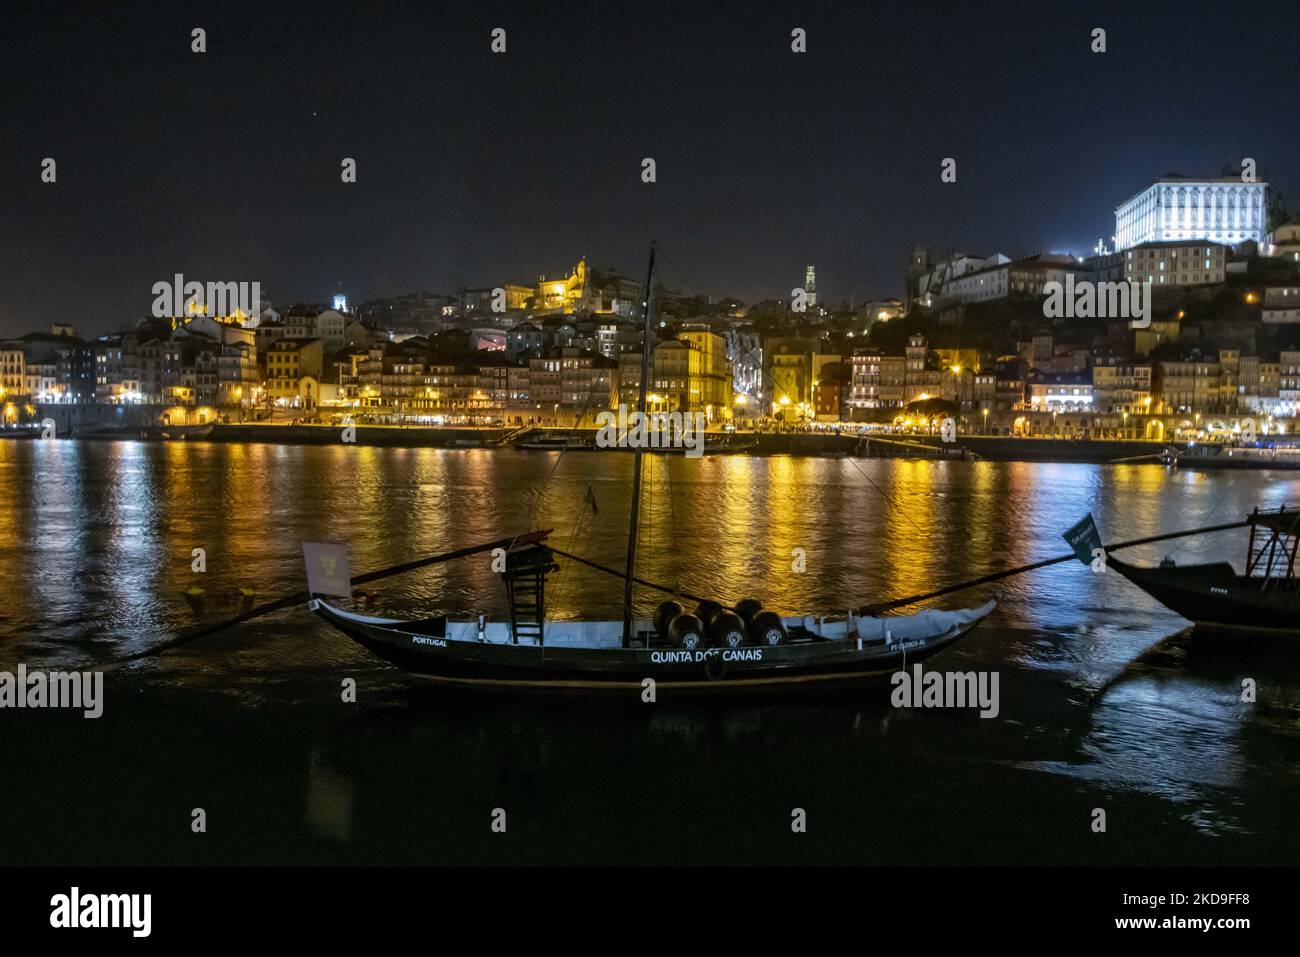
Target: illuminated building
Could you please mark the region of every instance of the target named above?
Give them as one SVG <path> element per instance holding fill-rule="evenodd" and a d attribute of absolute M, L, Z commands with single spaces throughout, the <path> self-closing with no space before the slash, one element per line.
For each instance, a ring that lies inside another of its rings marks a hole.
<path fill-rule="evenodd" d="M 1265 241 L 1260 248 L 1260 253 L 1265 256 L 1288 259 L 1294 262 L 1300 262 L 1300 218 L 1280 226 L 1265 237 Z"/>
<path fill-rule="evenodd" d="M 563 279 L 548 280 L 543 276 L 538 283 L 534 305 L 538 311 L 571 314 L 581 309 L 587 296 L 587 267 L 584 259 L 579 261 L 573 272 Z"/>
<path fill-rule="evenodd" d="M 731 418 L 733 401 L 730 366 L 726 358 L 725 340 L 705 327 L 682 331 L 678 337 L 659 339 L 655 344 L 651 366 L 649 410 L 656 412 L 703 412 L 712 422 Z M 641 371 L 641 350 L 638 343 L 619 355 L 619 403 L 634 409 L 639 399 Z"/>
<path fill-rule="evenodd" d="M 909 339 L 903 355 L 886 355 L 874 350 L 861 350 L 848 360 L 849 370 L 844 393 L 844 412 L 848 418 L 854 409 L 901 408 L 915 401 L 946 396 L 969 404 L 974 393 L 973 367 L 960 367 L 962 372 L 954 373 L 952 367 L 940 368 L 935 354 L 929 349 L 927 340 L 922 335 L 912 335 Z"/>
<path fill-rule="evenodd" d="M 1174 316 L 1163 320 L 1153 319 L 1148 327 L 1133 330 L 1134 352 L 1138 355 L 1149 355 L 1160 343 L 1175 341 L 1180 337 L 1181 321 Z"/>
<path fill-rule="evenodd" d="M 496 288 L 503 290 L 503 303 L 506 311 L 519 311 L 527 308 L 528 303 L 536 291 L 530 287 L 509 283 L 505 283 L 495 287 L 461 288 L 454 294 L 455 302 L 452 314 L 469 315 L 495 312 L 493 306 L 496 299 Z"/>
<path fill-rule="evenodd" d="M 1279 356 L 1279 397 L 1281 402 L 1290 414 L 1294 414 L 1297 408 L 1300 408 L 1300 350 L 1282 350 Z"/>
<path fill-rule="evenodd" d="M 1093 407 L 1093 385 L 1087 376 L 1070 374 L 1044 374 L 1028 382 L 1028 405 L 1032 411 L 1067 412 L 1090 411 Z"/>
<path fill-rule="evenodd" d="M 257 329 L 208 317 L 196 317 L 172 334 L 172 339 L 197 338 L 203 340 L 195 359 L 196 400 L 199 404 L 229 406 L 248 404 L 260 378 L 256 345 Z M 207 368 L 213 366 L 210 381 Z M 199 373 L 200 364 L 206 370 Z"/>
<path fill-rule="evenodd" d="M 847 403 L 850 409 L 896 408 L 903 405 L 906 376 L 906 360 L 904 356 L 886 356 L 876 350 L 858 352 L 852 358 Z"/>
<path fill-rule="evenodd" d="M 554 418 L 566 424 L 592 424 L 597 413 L 615 408 L 619 394 L 620 363 L 576 346 L 546 350 L 540 355 L 528 359 L 528 376 L 529 398 L 535 412 L 546 418 Z"/>
<path fill-rule="evenodd" d="M 133 333 L 127 332 L 98 338 L 94 343 L 95 371 L 95 400 L 104 403 L 121 403 L 139 401 L 137 336 Z"/>
<path fill-rule="evenodd" d="M 1263 297 L 1262 322 L 1269 324 L 1283 324 L 1300 323 L 1300 285 L 1291 284 L 1266 288 Z"/>
<path fill-rule="evenodd" d="M 1124 251 L 1124 277 L 1127 282 L 1150 283 L 1154 286 L 1179 286 L 1222 283 L 1225 277 L 1227 248 L 1219 244 L 1200 242 L 1144 242 Z"/>
<path fill-rule="evenodd" d="M 902 300 L 895 299 L 875 300 L 869 301 L 859 306 L 857 311 L 870 323 L 879 322 L 886 322 L 899 317 L 905 313 L 905 307 Z"/>
<path fill-rule="evenodd" d="M 299 382 L 306 375 L 319 381 L 323 368 L 323 341 L 318 338 L 304 339 L 284 337 L 273 344 L 264 356 L 266 393 L 273 401 L 297 399 L 300 393 Z"/>
<path fill-rule="evenodd" d="M 851 362 L 842 361 L 838 356 L 833 357 L 827 356 L 828 360 L 818 367 L 813 386 L 813 409 L 817 421 L 836 422 L 846 417 L 847 411 L 845 400 L 853 368 Z"/>
<path fill-rule="evenodd" d="M 750 327 L 742 328 L 724 328 L 719 333 L 726 341 L 726 355 L 732 372 L 732 390 L 743 408 L 736 411 L 749 415 L 763 415 L 763 344 L 761 336 Z"/>
<path fill-rule="evenodd" d="M 707 324 L 681 324 L 677 330 L 677 338 L 688 345 L 686 360 L 686 404 L 682 410 L 704 411 L 711 419 L 729 419 L 732 413 L 733 399 L 733 377 L 725 338 L 713 332 Z"/>
<path fill-rule="evenodd" d="M 1143 413 L 1149 411 L 1152 398 L 1152 386 L 1153 366 L 1148 362 L 1136 362 L 1112 356 L 1103 356 L 1095 359 L 1092 376 L 1093 382 L 1093 406 L 1100 413 Z"/>
<path fill-rule="evenodd" d="M 544 345 L 544 332 L 541 325 L 534 323 L 520 323 L 507 332 L 507 353 L 512 356 L 521 356 L 542 349 Z"/>
<path fill-rule="evenodd" d="M 1063 283 L 1068 274 L 1091 278 L 1091 268 L 1064 254 L 1040 253 L 1013 260 L 1002 254 L 995 254 L 986 258 L 957 253 L 943 259 L 931 260 L 928 254 L 918 250 L 913 253 L 913 264 L 907 272 L 909 302 L 918 300 L 924 307 L 939 310 L 968 303 L 1016 299 L 1034 299 L 1042 295 L 1044 287 L 1051 282 Z"/>
<path fill-rule="evenodd" d="M 25 394 L 26 358 L 20 342 L 7 342 L 0 345 L 0 386 L 4 391 L 5 396 L 11 397 Z"/>
<path fill-rule="evenodd" d="M 292 307 L 283 315 L 282 320 L 285 337 L 301 339 L 320 338 L 327 353 L 340 351 L 347 343 L 347 331 L 349 319 L 336 309 L 324 309 L 314 306 L 297 305 Z"/>
<path fill-rule="evenodd" d="M 1240 176 L 1198 179 L 1172 174 L 1159 180 L 1116 207 L 1115 251 L 1123 251 L 1142 243 L 1196 240 L 1235 245 L 1249 240 L 1259 242 L 1264 238 L 1266 224 L 1267 184 L 1263 182 L 1243 182 Z"/>
<path fill-rule="evenodd" d="M 596 322 L 593 332 L 593 350 L 608 358 L 616 359 L 618 352 L 618 338 L 623 326 L 617 321 Z"/>
<path fill-rule="evenodd" d="M 818 349 L 816 340 L 789 338 L 771 338 L 765 341 L 763 353 L 764 369 L 764 396 L 769 406 L 769 414 L 787 411 L 792 407 L 810 405 L 812 401 L 812 356 Z"/>
<path fill-rule="evenodd" d="M 1268 415 L 1277 415 L 1288 414 L 1281 408 L 1280 397 L 1280 363 L 1263 361 L 1257 357 L 1244 356 L 1240 358 L 1239 371 L 1239 378 L 1241 398 L 1240 407 L 1247 411 Z"/>
<path fill-rule="evenodd" d="M 914 249 L 906 274 L 907 287 L 906 304 L 909 309 L 915 300 L 928 308 L 938 307 L 944 297 L 946 286 L 964 275 L 1011 262 L 1008 258 L 999 254 L 989 257 L 974 256 L 954 251 L 946 257 L 935 256 L 922 248 Z"/>
<path fill-rule="evenodd" d="M 1266 392 L 1272 391 L 1271 369 L 1253 357 L 1242 358 L 1238 350 L 1223 349 L 1214 357 L 1194 355 L 1179 361 L 1162 361 L 1155 363 L 1152 387 L 1154 398 L 1152 411 L 1158 414 L 1183 413 L 1230 413 L 1255 407 L 1271 398 Z M 1287 353 L 1282 352 L 1281 373 L 1284 377 Z M 1254 397 L 1247 397 L 1247 387 L 1257 390 Z M 1286 378 L 1279 383 L 1281 390 L 1287 389 Z"/>
<path fill-rule="evenodd" d="M 144 402 L 158 402 L 169 401 L 174 394 L 168 387 L 179 383 L 179 378 L 173 383 L 168 381 L 165 375 L 166 365 L 166 338 L 150 337 L 141 341 L 138 346 L 140 391 Z"/>
<path fill-rule="evenodd" d="M 347 372 L 340 368 L 340 378 L 346 380 L 344 401 L 365 408 L 373 415 L 393 415 L 400 421 L 412 420 L 434 424 L 491 424 L 503 422 L 511 412 L 537 414 L 529 398 L 529 368 L 496 353 L 483 355 L 471 361 L 449 361 L 431 354 L 427 340 L 413 338 L 349 355 Z M 558 405 L 566 387 L 563 373 L 556 380 L 556 395 L 546 397 Z M 579 391 L 570 378 L 571 391 Z"/>

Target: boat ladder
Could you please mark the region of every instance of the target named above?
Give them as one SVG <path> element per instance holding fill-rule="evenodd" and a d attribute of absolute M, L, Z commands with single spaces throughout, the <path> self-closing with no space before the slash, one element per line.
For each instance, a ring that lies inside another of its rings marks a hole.
<path fill-rule="evenodd" d="M 511 639 L 513 643 L 534 641 L 540 647 L 543 643 L 543 626 L 545 610 L 544 591 L 546 574 L 559 568 L 553 561 L 550 549 L 540 544 L 530 544 L 507 553 L 505 570 L 501 574 L 506 587 L 510 611 Z"/>

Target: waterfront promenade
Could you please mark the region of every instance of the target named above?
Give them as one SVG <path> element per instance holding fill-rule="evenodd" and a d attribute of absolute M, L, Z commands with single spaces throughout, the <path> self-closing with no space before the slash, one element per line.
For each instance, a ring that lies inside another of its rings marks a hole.
<path fill-rule="evenodd" d="M 1171 452 L 1181 467 L 1300 469 L 1300 450 L 1290 446 L 1245 448 L 1211 444 L 1130 439 L 1095 439 L 1043 436 L 993 436 L 958 433 L 950 442 L 937 435 L 823 430 L 712 432 L 706 434 L 706 454 L 1004 461 L 1115 464 L 1168 463 Z M 619 448 L 600 449 L 594 429 L 398 425 L 285 423 L 216 423 L 202 433 L 185 435 L 184 440 L 227 444 L 324 445 L 349 444 L 364 447 L 483 449 L 538 446 L 537 455 L 562 450 L 579 453 L 627 451 Z M 73 429 L 71 438 L 89 441 L 135 441 L 157 439 L 158 433 L 135 426 L 99 425 Z"/>

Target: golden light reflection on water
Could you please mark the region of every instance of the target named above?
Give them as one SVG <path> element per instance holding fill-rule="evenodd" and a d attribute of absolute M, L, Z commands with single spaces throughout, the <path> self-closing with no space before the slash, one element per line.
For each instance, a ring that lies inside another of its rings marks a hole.
<path fill-rule="evenodd" d="M 117 618 L 136 623 L 134 639 L 144 642 L 195 615 L 178 594 L 195 581 L 189 562 L 194 546 L 207 549 L 209 570 L 201 580 L 214 605 L 239 598 L 239 588 L 255 588 L 259 600 L 300 586 L 302 540 L 347 541 L 357 573 L 542 527 L 555 528 L 553 543 L 618 568 L 624 562 L 632 455 L 324 446 L 66 442 L 0 449 L 0 467 L 14 488 L 0 508 L 5 573 L 38 578 L 21 601 L 33 621 L 56 606 L 113 635 Z M 1257 501 L 1300 500 L 1300 479 L 1264 474 L 1171 473 L 1161 467 L 896 460 L 649 456 L 638 573 L 726 601 L 752 595 L 787 613 L 830 611 L 920 592 L 1065 552 L 1061 531 L 1091 510 L 1109 541 L 1237 518 Z M 1114 600 L 1133 607 L 1143 602 L 1120 584 L 1062 566 L 958 599 L 970 603 L 996 593 L 1010 598 L 1006 613 L 1053 622 L 1083 618 L 1089 608 Z M 381 600 L 412 604 L 414 612 L 501 613 L 503 592 L 486 558 L 456 562 L 374 586 Z M 622 592 L 617 580 L 563 561 L 551 609 L 560 616 L 617 616 Z M 1180 560 L 1219 552 L 1223 545 L 1192 540 L 1178 547 Z M 641 610 L 652 608 L 661 597 L 644 589 L 637 594 Z M 792 571 L 796 548 L 806 553 L 806 572 Z M 88 605 L 78 595 L 96 596 L 104 604 Z"/>
<path fill-rule="evenodd" d="M 167 550 L 159 536 L 166 531 L 160 528 L 160 503 L 165 490 L 162 486 L 166 470 L 161 466 L 165 460 L 150 455 L 143 443 L 135 442 L 112 443 L 105 465 L 104 479 L 106 495 L 97 519 L 107 533 L 99 539 L 103 549 L 103 564 L 113 569 L 116 585 L 102 611 L 119 621 L 147 623 L 150 618 L 130 599 L 133 595 L 147 593 L 166 564 Z"/>
<path fill-rule="evenodd" d="M 197 617 L 180 592 L 199 577 L 190 572 L 191 548 L 208 549 L 204 615 L 216 618 L 238 610 L 238 587 L 255 583 L 260 601 L 302 588 L 301 543 L 306 540 L 344 541 L 356 573 L 541 527 L 554 527 L 554 544 L 620 568 L 624 558 L 632 456 L 624 454 L 575 454 L 186 443 L 72 443 L 0 443 L 0 576 L 17 583 L 0 615 L 0 661 L 83 663 L 155 646 Z M 1277 473 L 1187 473 L 1149 465 L 1096 466 L 877 460 L 649 456 L 640 574 L 729 601 L 751 595 L 786 613 L 842 613 L 847 607 L 919 592 L 1065 552 L 1062 530 L 1092 511 L 1110 541 L 1237 519 L 1254 506 L 1300 501 L 1300 476 Z M 1183 625 L 1115 575 L 1095 575 L 1073 562 L 943 600 L 950 607 L 997 596 L 1003 605 L 975 639 L 953 650 L 954 660 L 1034 678 L 1032 700 L 1008 700 L 1009 730 L 1077 720 L 1072 708 L 1102 688 L 1084 718 L 1078 755 L 1053 770 L 1182 799 L 1211 790 L 1294 776 L 1300 678 L 1289 658 L 1242 661 L 1235 646 L 1218 658 L 1165 648 L 1145 659 L 1145 650 Z M 152 664 L 157 680 L 256 699 L 297 694 L 302 674 L 324 675 L 336 689 L 338 670 L 364 668 L 370 658 L 298 608 Z M 504 613 L 503 591 L 485 555 L 375 584 L 377 610 L 417 615 Z M 622 582 L 563 560 L 550 592 L 553 613 L 563 617 L 618 617 Z M 1179 563 L 1228 557 L 1240 566 L 1243 539 L 1230 535 L 1177 544 Z M 337 830 L 345 785 L 325 777 L 314 825 Z M 1267 707 L 1248 713 L 1237 698 L 1242 669 L 1267 676 Z M 642 588 L 637 607 L 648 612 L 662 597 Z M 1203 828 L 1230 828 L 1234 815 L 1220 811 Z M 807 571 L 790 570 L 795 548 L 807 550 Z M 1135 550 L 1140 560 L 1154 560 L 1174 545 Z M 1017 740 L 1014 747 L 1037 757 L 1042 749 Z"/>

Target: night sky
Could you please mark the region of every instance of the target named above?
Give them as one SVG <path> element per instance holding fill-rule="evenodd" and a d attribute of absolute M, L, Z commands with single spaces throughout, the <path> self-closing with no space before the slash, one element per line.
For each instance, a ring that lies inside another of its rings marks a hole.
<path fill-rule="evenodd" d="M 813 262 L 823 300 L 901 295 L 906 252 L 917 241 L 981 252 L 1086 251 L 1113 232 L 1113 207 L 1166 171 L 1213 174 L 1230 159 L 1251 155 L 1274 187 L 1300 207 L 1299 20 L 1293 4 L 1130 4 L 675 3 L 144 4 L 6 4 L 0 19 L 0 106 L 5 147 L 0 153 L 0 335 L 14 335 L 70 320 L 82 336 L 108 332 L 151 310 L 153 284 L 179 273 L 198 281 L 257 281 L 278 307 L 346 292 L 352 302 L 422 289 L 440 292 L 563 273 L 584 253 L 592 266 L 641 274 L 648 240 L 657 238 L 666 257 L 662 277 L 673 288 L 753 299 L 787 296 Z M 508 53 L 492 55 L 489 34 L 498 25 L 508 31 Z M 1090 30 L 1108 29 L 1108 53 L 1090 53 Z M 940 160 L 958 159 L 958 183 L 940 183 Z M 807 29 L 809 53 L 790 52 L 792 28 Z M 342 158 L 357 159 L 358 183 L 340 183 Z M 208 52 L 192 54 L 190 30 L 206 28 Z M 40 182 L 41 160 L 57 159 L 57 184 Z M 658 183 L 641 183 L 641 158 L 657 161 Z"/>

